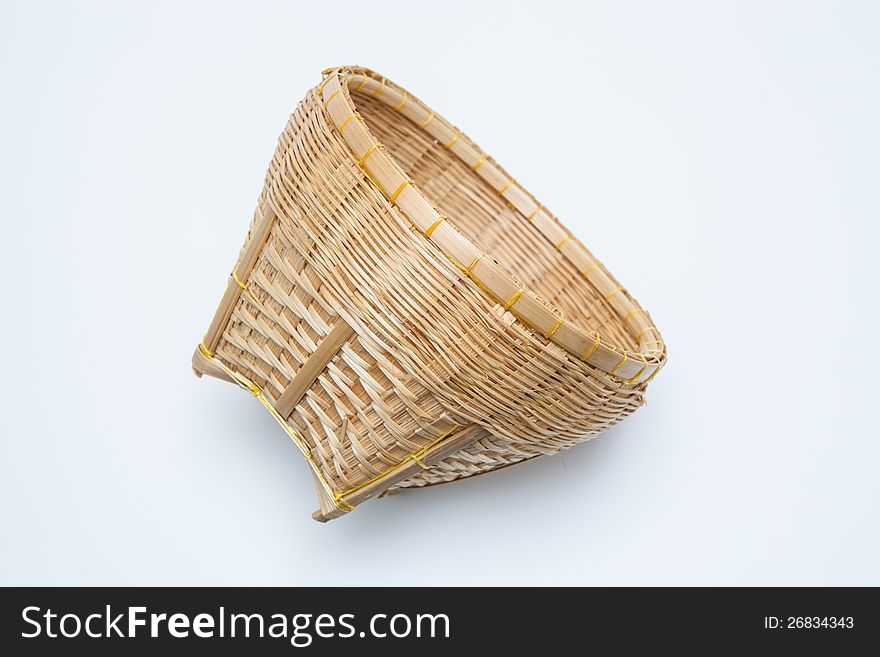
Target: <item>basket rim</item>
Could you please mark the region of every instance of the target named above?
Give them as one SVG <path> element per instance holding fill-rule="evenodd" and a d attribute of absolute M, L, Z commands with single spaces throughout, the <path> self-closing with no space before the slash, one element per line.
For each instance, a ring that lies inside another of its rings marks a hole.
<path fill-rule="evenodd" d="M 529 329 L 538 332 L 576 358 L 626 384 L 645 385 L 666 363 L 666 345 L 649 315 L 591 252 L 552 214 L 499 165 L 460 130 L 402 87 L 373 71 L 361 66 L 340 66 L 324 70 L 322 83 L 313 90 L 357 164 L 392 206 L 400 212 L 485 294 Z M 581 272 L 584 281 L 600 293 L 638 343 L 638 351 L 628 351 L 604 340 L 596 330 L 590 331 L 554 312 L 528 286 L 521 282 L 455 227 L 454 223 L 435 208 L 427 195 L 420 190 L 370 130 L 351 96 L 352 91 L 378 99 L 418 126 L 470 168 L 471 174 L 481 177 L 515 210 L 520 218 L 533 224 L 541 235 Z"/>

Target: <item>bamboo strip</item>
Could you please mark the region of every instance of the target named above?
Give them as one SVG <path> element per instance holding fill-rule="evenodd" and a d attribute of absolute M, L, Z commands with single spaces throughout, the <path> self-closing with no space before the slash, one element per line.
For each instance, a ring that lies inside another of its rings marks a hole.
<path fill-rule="evenodd" d="M 353 335 L 354 331 L 344 320 L 339 319 L 330 332 L 322 339 L 317 348 L 300 368 L 296 375 L 275 403 L 275 408 L 282 417 L 287 419 L 310 387 L 330 360 Z"/>
<path fill-rule="evenodd" d="M 471 445 L 489 434 L 485 429 L 476 425 L 471 425 L 462 428 L 426 451 L 419 459 L 429 469 L 432 465 L 453 454 Z M 409 460 L 398 468 L 381 479 L 367 485 L 353 493 L 344 497 L 345 502 L 354 507 L 388 489 L 396 483 L 402 481 L 425 468 L 414 460 Z M 321 503 L 321 507 L 312 514 L 312 518 L 320 522 L 325 522 L 341 516 L 347 512 L 325 499 Z"/>
<path fill-rule="evenodd" d="M 273 211 L 267 207 L 263 213 L 262 218 L 258 221 L 245 251 L 234 268 L 228 279 L 226 289 L 203 341 L 209 352 L 213 352 L 216 348 L 223 330 L 229 320 L 233 307 L 238 300 L 243 290 L 236 277 L 240 280 L 247 280 L 256 262 L 271 228 L 275 216 Z"/>
<path fill-rule="evenodd" d="M 231 383 L 235 383 L 234 379 L 228 375 L 205 356 L 199 348 L 196 348 L 192 357 L 192 367 L 195 374 L 200 378 L 204 375 L 208 375 Z"/>

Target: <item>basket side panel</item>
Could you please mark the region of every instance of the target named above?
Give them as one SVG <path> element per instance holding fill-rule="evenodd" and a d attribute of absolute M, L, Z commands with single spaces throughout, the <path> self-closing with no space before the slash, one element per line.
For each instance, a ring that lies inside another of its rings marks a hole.
<path fill-rule="evenodd" d="M 338 313 L 339 305 L 313 261 L 322 255 L 314 239 L 324 226 L 296 219 L 306 213 L 313 217 L 322 216 L 302 200 L 314 192 L 310 178 L 290 179 L 292 158 L 302 163 L 308 160 L 296 152 L 300 135 L 307 131 L 314 115 L 301 106 L 292 116 L 272 163 L 256 218 L 276 203 L 284 206 L 284 215 L 275 219 L 252 271 L 248 274 L 215 349 L 216 356 L 230 368 L 256 384 L 276 407 L 284 392 L 334 328 L 347 320 Z M 434 394 L 417 382 L 380 343 L 354 334 L 340 346 L 298 400 L 287 422 L 298 431 L 327 482 L 337 491 L 350 490 L 423 449 L 456 426 Z M 343 170 L 336 183 L 358 185 L 364 182 Z M 329 216 L 345 206 L 347 193 L 337 188 L 338 209 L 327 209 Z M 278 197 L 282 177 L 285 181 L 283 200 Z"/>

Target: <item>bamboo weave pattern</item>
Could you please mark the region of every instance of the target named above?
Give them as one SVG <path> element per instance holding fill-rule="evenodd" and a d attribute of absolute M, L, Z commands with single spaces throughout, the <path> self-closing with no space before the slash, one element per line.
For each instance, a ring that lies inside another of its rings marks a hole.
<path fill-rule="evenodd" d="M 334 68 L 301 102 L 281 134 L 248 236 L 208 334 L 193 358 L 194 370 L 231 380 L 257 394 L 297 443 L 312 465 L 321 506 L 315 517 L 321 521 L 336 517 L 376 494 L 453 481 L 563 449 L 600 433 L 639 407 L 647 384 L 665 363 L 665 345 L 649 316 L 588 250 L 474 143 L 410 94 L 365 68 Z M 320 348 L 330 334 L 345 340 L 337 349 Z M 296 403 L 286 418 L 276 410 L 286 398 Z"/>

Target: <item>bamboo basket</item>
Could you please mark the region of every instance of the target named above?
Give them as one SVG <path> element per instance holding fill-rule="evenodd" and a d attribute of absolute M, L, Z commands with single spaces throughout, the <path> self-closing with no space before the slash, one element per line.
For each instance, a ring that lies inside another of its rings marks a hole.
<path fill-rule="evenodd" d="M 280 137 L 250 229 L 213 320 L 193 357 L 193 371 L 233 382 L 252 393 L 267 408 L 305 456 L 314 478 L 320 507 L 312 516 L 321 522 L 340 516 L 370 497 L 457 480 L 558 451 L 595 436 L 640 407 L 647 385 L 666 362 L 666 347 L 649 316 L 607 270 L 545 207 L 458 129 L 398 85 L 363 67 L 330 68 L 295 110 Z"/>

